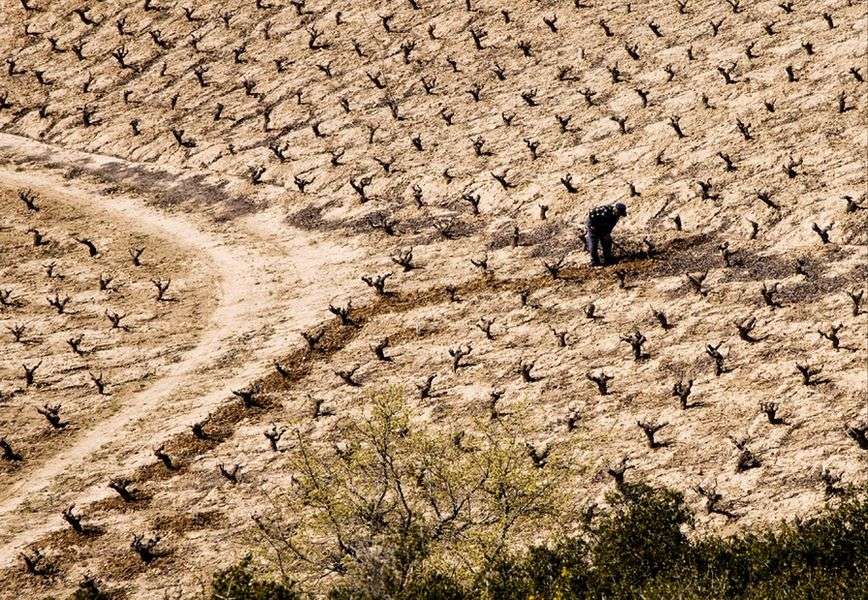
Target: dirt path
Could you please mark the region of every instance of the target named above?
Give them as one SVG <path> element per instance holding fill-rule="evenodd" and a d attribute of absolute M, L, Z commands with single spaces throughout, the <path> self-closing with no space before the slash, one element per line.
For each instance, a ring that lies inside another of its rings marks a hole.
<path fill-rule="evenodd" d="M 109 418 L 79 435 L 72 444 L 33 469 L 24 471 L 17 482 L 0 493 L 0 562 L 13 561 L 20 549 L 61 525 L 57 512 L 69 501 L 81 505 L 108 496 L 106 481 L 152 459 L 150 448 L 204 415 L 258 375 L 287 348 L 288 335 L 314 323 L 331 291 L 321 272 L 329 266 L 324 261 L 340 262 L 343 254 L 326 250 L 321 243 L 312 246 L 297 232 L 281 237 L 270 218 L 261 215 L 242 225 L 243 235 L 220 229 L 212 222 L 189 215 L 171 214 L 149 206 L 139 199 L 118 195 L 102 197 L 83 187 L 73 186 L 56 175 L 37 170 L 18 171 L 0 165 L 0 186 L 33 188 L 38 194 L 93 212 L 127 230 L 147 232 L 182 245 L 209 265 L 217 305 L 196 345 L 162 373 L 157 373 L 154 384 L 127 398 L 122 407 Z M 45 149 L 31 140 L 20 139 L 22 154 Z M 7 149 L 19 141 L 13 136 L 3 135 L 0 143 Z M 54 153 L 52 160 L 55 165 L 63 159 Z M 195 397 L 188 397 L 187 390 L 196 390 Z M 81 156 L 69 156 L 70 164 Z"/>

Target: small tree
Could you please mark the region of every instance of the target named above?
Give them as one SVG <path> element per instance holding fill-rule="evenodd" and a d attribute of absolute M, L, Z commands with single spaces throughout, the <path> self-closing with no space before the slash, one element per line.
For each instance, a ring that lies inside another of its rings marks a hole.
<path fill-rule="evenodd" d="M 520 437 L 496 421 L 483 421 L 477 434 L 464 435 L 460 444 L 446 431 L 436 432 L 416 426 L 400 391 L 394 388 L 372 395 L 366 416 L 343 424 L 338 433 L 338 449 L 319 447 L 299 433 L 293 466 L 295 485 L 285 491 L 272 514 L 255 519 L 260 532 L 270 549 L 270 556 L 283 573 L 292 573 L 300 580 L 341 575 L 341 586 L 367 598 L 406 597 L 411 589 L 418 589 L 433 570 L 455 573 L 467 580 L 505 554 L 512 545 L 520 544 L 544 526 L 559 508 L 550 477 L 552 464 L 544 470 L 535 468 Z"/>

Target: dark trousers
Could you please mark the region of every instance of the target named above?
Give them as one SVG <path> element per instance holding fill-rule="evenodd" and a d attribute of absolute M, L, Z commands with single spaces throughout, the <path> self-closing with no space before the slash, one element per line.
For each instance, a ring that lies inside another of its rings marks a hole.
<path fill-rule="evenodd" d="M 602 264 L 611 263 L 612 255 L 612 239 L 610 233 L 604 234 L 597 231 L 588 226 L 586 235 L 587 241 L 587 249 L 591 256 L 591 264 L 596 265 L 601 264 L 599 256 L 599 247 L 602 246 L 603 259 Z"/>

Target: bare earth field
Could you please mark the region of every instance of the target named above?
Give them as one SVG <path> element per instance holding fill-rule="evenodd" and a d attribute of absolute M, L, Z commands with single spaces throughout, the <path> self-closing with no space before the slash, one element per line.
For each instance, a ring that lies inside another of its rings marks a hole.
<path fill-rule="evenodd" d="M 67 597 L 88 573 L 124 598 L 196 597 L 215 570 L 237 561 L 254 543 L 255 517 L 272 509 L 274 496 L 294 485 L 300 435 L 325 451 L 340 453 L 341 425 L 367 415 L 371 392 L 396 385 L 412 408 L 415 428 L 452 434 L 458 447 L 494 421 L 513 428 L 574 516 L 613 487 L 609 472 L 626 461 L 626 477 L 683 491 L 700 518 L 696 529 L 727 534 L 811 514 L 830 502 L 821 474 L 858 486 L 866 478 L 866 275 L 868 10 L 856 1 L 671 0 L 499 3 L 488 0 L 356 3 L 272 0 L 0 1 L 0 439 L 0 598 Z M 618 200 L 630 211 L 615 230 L 617 265 L 591 269 L 581 236 L 588 209 Z M 146 565 L 129 545 L 139 535 L 160 536 L 160 558 Z M 717 490 L 731 515 L 709 512 L 697 487 Z M 24 562 L 40 555 L 54 568 L 49 575 L 29 574 Z M 78 533 L 62 515 L 71 505 L 84 530 Z M 263 434 L 286 428 L 274 449 Z M 682 401 L 672 387 L 693 382 Z M 326 590 L 328 580 L 312 579 L 312 592 Z"/>

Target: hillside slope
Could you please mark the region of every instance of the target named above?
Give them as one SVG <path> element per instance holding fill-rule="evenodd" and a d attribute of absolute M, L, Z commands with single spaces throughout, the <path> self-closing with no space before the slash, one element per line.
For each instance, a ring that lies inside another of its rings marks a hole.
<path fill-rule="evenodd" d="M 253 516 L 270 511 L 274 495 L 294 487 L 300 435 L 337 461 L 344 427 L 370 412 L 370 392 L 397 385 L 412 410 L 414 427 L 474 442 L 494 422 L 549 457 L 542 473 L 565 499 L 563 527 L 613 486 L 607 471 L 627 460 L 626 477 L 681 490 L 702 514 L 701 529 L 727 533 L 811 513 L 828 500 L 820 473 L 828 470 L 850 485 L 865 482 L 866 372 L 866 308 L 860 303 L 866 278 L 866 9 L 861 3 L 696 0 L 632 2 L 394 2 L 369 5 L 275 0 L 102 2 L 0 0 L 0 220 L 3 357 L 0 361 L 0 436 L 11 446 L 0 466 L 0 598 L 68 594 L 88 572 L 129 597 L 193 596 L 215 568 L 231 563 L 252 546 Z M 616 230 L 618 265 L 589 268 L 581 231 L 589 208 L 620 200 L 630 212 Z M 128 547 L 134 534 L 160 535 L 166 555 L 147 565 Z M 58 569 L 52 577 L 27 574 L 19 554 L 39 551 Z M 717 490 L 736 517 L 707 513 L 696 486 Z M 71 504 L 93 532 L 77 534 L 60 515 Z M 128 479 L 136 497 L 128 503 L 106 486 L 111 478 Z M 65 427 L 55 428 L 39 411 L 60 404 Z M 263 432 L 286 427 L 275 453 Z M 640 424 L 666 424 L 649 442 Z M 160 446 L 176 468 L 167 469 L 152 452 Z M 610 375 L 606 394 L 587 376 Z M 636 331 L 646 339 L 635 355 L 628 340 Z M 101 289 L 100 276 L 113 275 L 118 290 Z M 672 386 L 693 384 L 682 404 Z M 353 324 L 343 326 L 335 313 L 346 306 Z M 130 250 L 142 247 L 142 266 L 133 265 Z M 220 474 L 240 464 L 239 482 Z M 82 237 L 94 241 L 99 255 L 91 258 Z M 70 296 L 68 312 L 48 304 Z M 101 395 L 93 379 L 101 375 L 109 386 Z M 115 328 L 107 313 L 129 315 Z M 39 210 L 18 198 L 28 189 Z M 309 507 L 291 504 L 282 508 L 302 515 Z M 80 354 L 67 341 L 83 334 Z M 33 228 L 49 241 L 34 247 Z M 30 386 L 24 371 L 39 363 Z M 170 280 L 165 299 L 156 284 Z"/>

